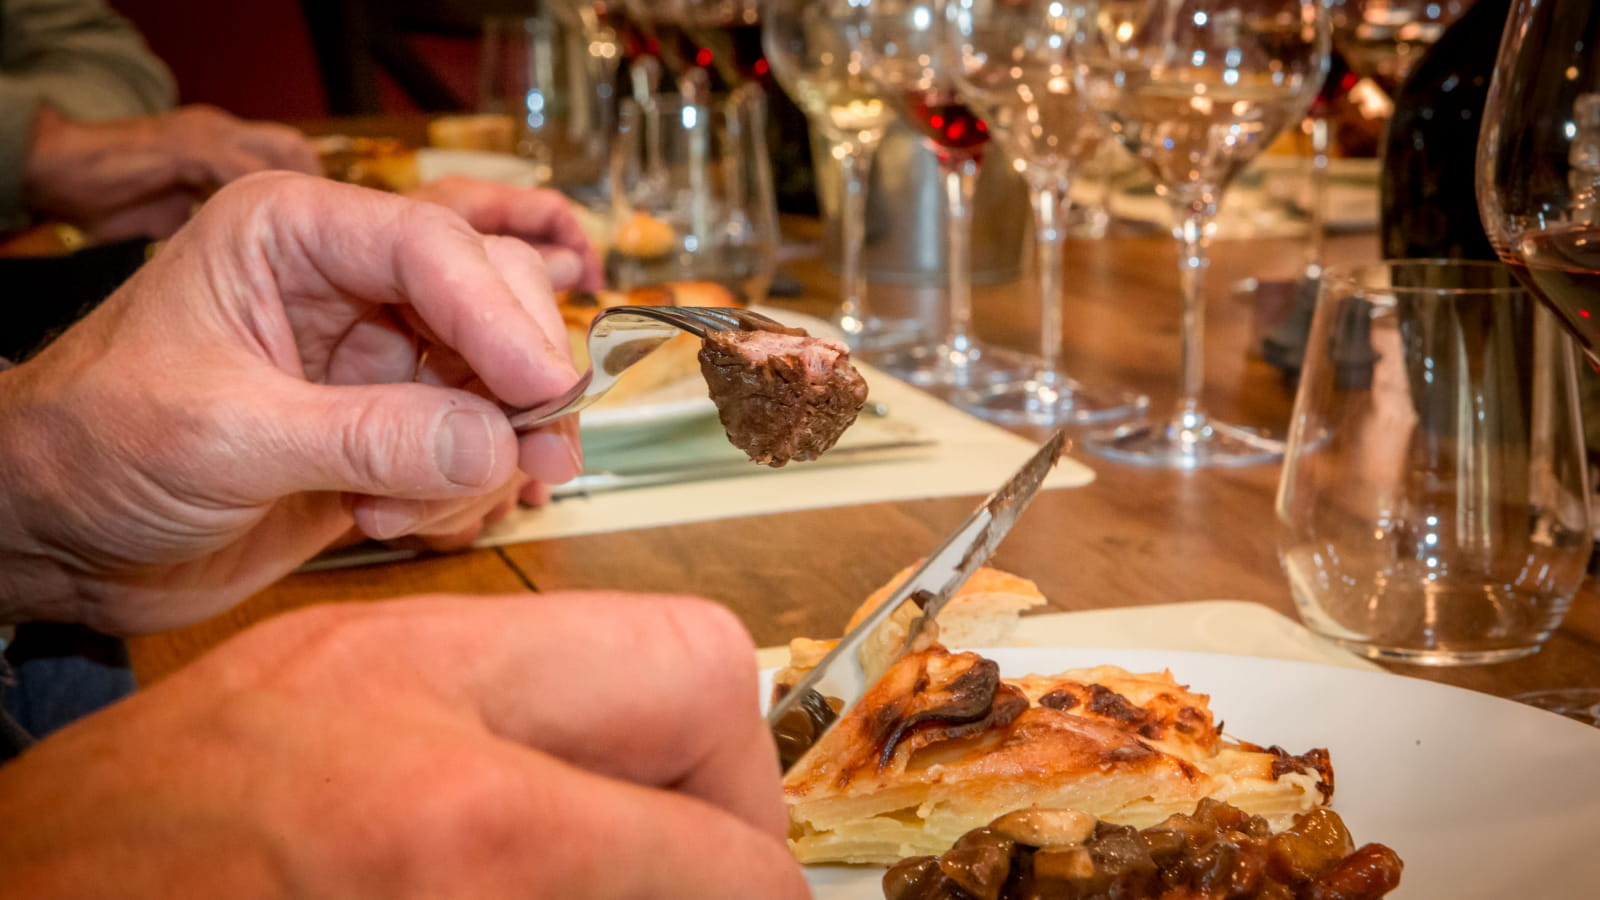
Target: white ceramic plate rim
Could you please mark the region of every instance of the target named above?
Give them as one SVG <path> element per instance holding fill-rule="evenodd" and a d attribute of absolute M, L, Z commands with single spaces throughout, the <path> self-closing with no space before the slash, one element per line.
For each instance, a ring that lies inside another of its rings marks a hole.
<path fill-rule="evenodd" d="M 1321 745 L 1331 750 L 1337 783 L 1333 805 L 1345 819 L 1358 843 L 1381 842 L 1393 847 L 1407 863 L 1401 886 L 1390 897 L 1439 900 L 1590 897 L 1600 883 L 1600 853 L 1593 848 L 1600 835 L 1600 731 L 1555 715 L 1484 694 L 1400 676 L 1298 662 L 1189 652 L 1101 649 L 983 649 L 1010 676 L 1111 663 L 1136 671 L 1171 670 L 1177 680 L 1212 697 L 1212 709 L 1231 735 L 1300 752 Z M 817 900 L 881 900 L 880 869 L 818 866 L 807 872 Z"/>

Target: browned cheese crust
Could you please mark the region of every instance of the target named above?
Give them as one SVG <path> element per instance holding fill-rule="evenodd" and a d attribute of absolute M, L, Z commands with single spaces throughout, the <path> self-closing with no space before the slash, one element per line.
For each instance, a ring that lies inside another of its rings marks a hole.
<path fill-rule="evenodd" d="M 958 836 L 1009 811 L 1037 805 L 1074 808 L 1109 821 L 1142 827 L 1193 809 L 1201 798 L 1216 797 L 1278 822 L 1326 803 L 1333 780 L 1325 750 L 1297 756 L 1227 740 L 1216 728 L 1207 697 L 1190 691 L 1166 673 L 1135 674 L 1110 666 L 1016 679 L 1000 679 L 996 664 L 974 653 L 952 653 L 938 646 L 900 659 L 785 778 L 784 788 L 791 815 L 791 845 L 802 862 L 836 861 L 890 863 L 905 856 L 943 852 Z"/>

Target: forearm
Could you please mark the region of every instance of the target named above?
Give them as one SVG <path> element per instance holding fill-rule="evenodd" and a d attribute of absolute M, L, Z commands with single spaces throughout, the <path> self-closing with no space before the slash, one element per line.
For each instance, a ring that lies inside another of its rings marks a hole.
<path fill-rule="evenodd" d="M 7 52 L 4 80 L 36 92 L 69 117 L 88 119 L 117 118 L 153 114 L 170 108 L 176 103 L 176 86 L 168 69 L 149 49 L 135 28 L 98 0 L 6 0 Z"/>
<path fill-rule="evenodd" d="M 33 138 L 34 121 L 40 102 L 38 92 L 0 77 L 0 231 L 20 229 L 30 224 L 31 219 L 26 202 L 25 176 Z"/>

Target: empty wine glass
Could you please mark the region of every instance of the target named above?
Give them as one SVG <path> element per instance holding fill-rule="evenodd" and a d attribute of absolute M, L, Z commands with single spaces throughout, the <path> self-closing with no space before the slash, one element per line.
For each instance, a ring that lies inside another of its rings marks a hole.
<path fill-rule="evenodd" d="M 1470 5 L 1473 0 L 1328 0 L 1333 41 L 1340 54 L 1357 74 L 1371 79 L 1391 97 L 1417 60 Z"/>
<path fill-rule="evenodd" d="M 944 333 L 935 344 L 912 344 L 885 353 L 876 361 L 892 373 L 916 385 L 944 391 L 964 406 L 976 400 L 971 390 L 996 380 L 1011 377 L 1028 366 L 1023 356 L 979 343 L 971 332 L 971 214 L 978 170 L 989 135 L 988 126 L 956 92 L 953 52 L 946 37 L 946 0 L 854 0 L 856 34 L 872 78 L 895 109 L 934 149 L 944 181 L 947 205 L 947 288 L 944 295 Z"/>
<path fill-rule="evenodd" d="M 1590 0 L 1516 0 L 1505 28 L 1484 113 L 1477 160 L 1477 202 L 1490 243 L 1536 297 L 1577 338 L 1593 363 L 1600 367 L 1600 53 L 1600 8 Z M 1559 686 L 1522 700 L 1600 725 L 1600 690 Z"/>
<path fill-rule="evenodd" d="M 1174 213 L 1183 299 L 1180 392 L 1174 412 L 1165 420 L 1087 435 L 1085 445 L 1102 456 L 1136 464 L 1187 468 L 1272 462 L 1282 456 L 1283 443 L 1242 427 L 1221 423 L 1201 410 L 1200 393 L 1203 383 L 1204 273 L 1216 213 L 1228 184 L 1289 124 L 1300 121 L 1322 83 L 1328 64 L 1329 33 L 1321 0 L 1130 0 L 1099 5 L 1079 74 L 1089 98 L 1112 132 L 1155 176 L 1158 192 L 1170 202 Z"/>
<path fill-rule="evenodd" d="M 763 12 L 763 45 L 774 76 L 826 140 L 840 175 L 841 298 L 835 321 L 854 350 L 887 337 L 882 321 L 869 322 L 865 304 L 866 286 L 862 255 L 864 241 L 867 175 L 885 132 L 895 115 L 868 78 L 847 0 L 769 0 Z"/>
<path fill-rule="evenodd" d="M 609 141 L 614 129 L 614 100 L 609 86 L 616 70 L 609 60 L 597 54 L 583 25 L 570 8 L 547 3 L 528 16 L 493 16 L 485 19 L 479 62 L 479 112 L 511 117 L 515 152 L 535 163 L 543 173 L 543 180 L 574 193 L 595 195 L 601 192 Z"/>
<path fill-rule="evenodd" d="M 1055 425 L 1063 423 L 1099 421 L 1136 414 L 1148 404 L 1146 397 L 1127 391 L 1091 390 L 1059 370 L 1064 331 L 1062 304 L 1063 245 L 1066 237 L 1070 186 L 1076 168 L 1096 154 L 1105 136 L 1095 113 L 1075 83 L 1071 45 L 1084 36 L 1077 23 L 1086 13 L 1059 0 L 1015 0 L 1003 4 L 987 0 L 950 0 L 950 34 L 958 64 L 954 70 L 960 96 L 979 112 L 1028 185 L 1035 218 L 1040 316 L 1040 364 L 1033 376 L 981 389 L 973 409 L 988 418 L 1009 424 Z"/>

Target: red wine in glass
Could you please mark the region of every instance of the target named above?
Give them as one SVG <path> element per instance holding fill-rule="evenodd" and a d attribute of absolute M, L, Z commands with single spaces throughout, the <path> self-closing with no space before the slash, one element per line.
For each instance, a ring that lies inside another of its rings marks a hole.
<path fill-rule="evenodd" d="M 1574 336 L 1580 340 L 1591 360 L 1600 363 L 1600 225 L 1580 225 L 1567 228 L 1523 234 L 1505 260 L 1531 289 L 1535 296 L 1551 310 Z"/>
<path fill-rule="evenodd" d="M 909 115 L 910 124 L 942 150 L 970 154 L 976 154 L 990 138 L 987 124 L 949 88 L 907 92 L 903 102 Z"/>

